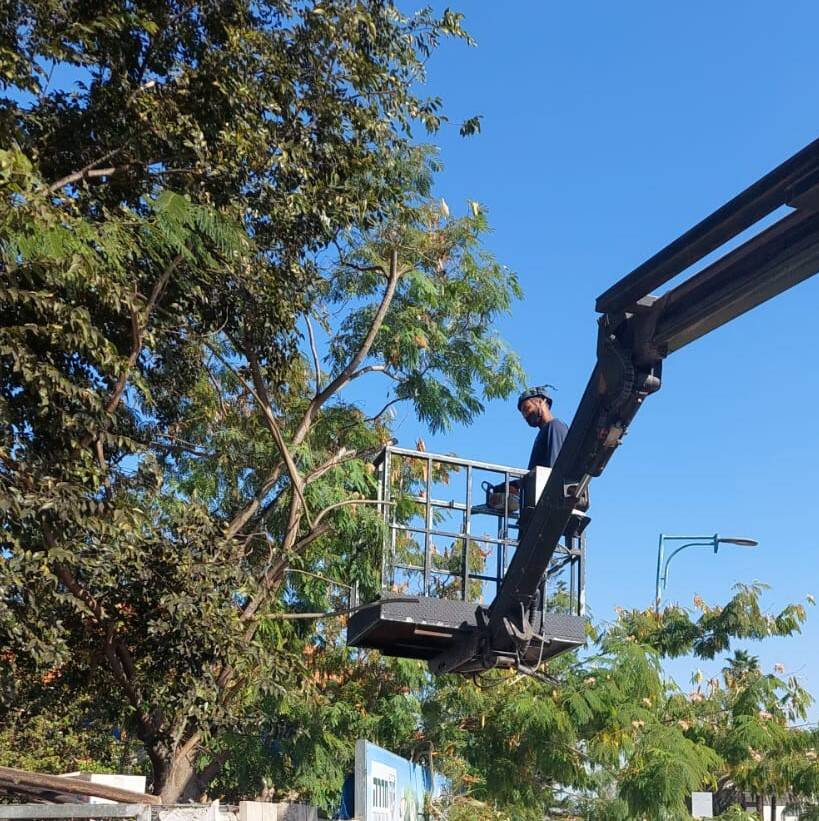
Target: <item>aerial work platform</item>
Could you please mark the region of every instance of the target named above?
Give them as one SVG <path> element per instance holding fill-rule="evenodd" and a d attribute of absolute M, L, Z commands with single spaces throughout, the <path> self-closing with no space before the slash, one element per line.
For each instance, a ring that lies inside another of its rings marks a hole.
<path fill-rule="evenodd" d="M 434 671 L 453 645 L 465 637 L 478 634 L 489 617 L 489 605 L 502 588 L 504 575 L 551 471 L 542 467 L 530 472 L 521 469 L 389 446 L 383 450 L 376 462 L 379 473 L 379 496 L 385 523 L 382 570 L 382 598 L 351 616 L 347 631 L 349 645 L 377 649 L 385 654 L 426 660 Z M 589 517 L 577 510 L 540 584 L 537 598 L 516 623 L 511 644 L 490 666 L 537 667 L 543 660 L 585 643 L 583 572 L 585 545 L 583 533 Z"/>
<path fill-rule="evenodd" d="M 666 357 L 819 272 L 819 143 L 817 139 L 697 224 L 597 297 L 597 358 L 557 460 L 542 487 L 536 476 L 511 468 L 388 448 L 381 461 L 382 501 L 388 537 L 384 553 L 384 590 L 382 599 L 351 617 L 347 641 L 360 647 L 377 647 L 385 653 L 427 659 L 433 673 L 469 673 L 510 665 L 529 673 L 545 658 L 582 642 L 586 510 L 590 482 L 601 475 L 647 399 L 661 388 Z M 487 483 L 486 498 L 478 504 L 472 478 L 481 471 L 503 476 Z M 498 532 L 481 532 L 478 516 L 495 515 Z M 467 477 L 463 494 L 454 496 L 445 489 L 453 478 Z M 398 457 L 416 460 L 415 467 L 396 469 L 390 461 Z M 518 482 L 524 491 L 516 501 L 510 490 Z M 740 236 L 754 226 L 757 232 L 745 239 Z M 406 608 L 388 599 L 401 596 Z M 680 274 L 688 274 L 682 282 L 670 284 Z M 444 495 L 432 496 L 442 482 Z"/>
<path fill-rule="evenodd" d="M 348 641 L 350 645 L 380 650 L 383 654 L 424 660 L 431 663 L 452 646 L 456 638 L 474 633 L 481 625 L 480 604 L 419 596 L 415 602 L 391 602 L 387 593 L 376 605 L 359 611 L 351 616 L 348 628 Z M 519 661 L 533 668 L 543 661 L 562 652 L 581 646 L 585 641 L 585 619 L 579 616 L 561 613 L 537 612 L 533 615 L 540 629 L 516 655 L 511 651 L 509 655 L 510 664 Z"/>

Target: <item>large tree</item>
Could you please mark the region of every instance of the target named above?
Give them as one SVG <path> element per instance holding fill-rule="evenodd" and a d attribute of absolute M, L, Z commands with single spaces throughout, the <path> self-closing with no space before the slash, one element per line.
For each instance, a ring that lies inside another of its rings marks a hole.
<path fill-rule="evenodd" d="M 0 642 L 4 663 L 2 701 L 19 739 L 38 716 L 77 698 L 139 739 L 150 758 L 153 789 L 169 801 L 198 796 L 231 757 L 229 743 L 254 723 L 264 693 L 286 694 L 306 673 L 302 650 L 316 646 L 310 631 L 287 617 L 295 600 L 326 606 L 326 589 L 310 573 L 359 582 L 364 593 L 375 594 L 379 519 L 368 502 L 374 491 L 369 461 L 390 435 L 383 413 L 339 396 L 350 383 L 366 377 L 390 385 L 389 403 L 407 400 L 433 428 L 471 420 L 485 397 L 506 396 L 520 380 L 520 368 L 493 331 L 493 321 L 519 293 L 516 279 L 481 248 L 487 219 L 476 203 L 460 218 L 429 198 L 432 156 L 412 143 L 410 125 L 439 126 L 439 101 L 416 96 L 426 57 L 442 35 L 465 37 L 455 13 L 403 15 L 387 2 L 247 2 L 61 3 L 15 2 L 3 20 L 0 75 L 8 91 L 2 102 L 0 311 L 0 473 L 3 532 L 0 565 Z"/>

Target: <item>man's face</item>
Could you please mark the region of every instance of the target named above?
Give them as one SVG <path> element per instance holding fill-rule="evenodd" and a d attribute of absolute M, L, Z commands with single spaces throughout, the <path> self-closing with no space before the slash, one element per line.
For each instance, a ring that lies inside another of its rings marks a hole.
<path fill-rule="evenodd" d="M 543 415 L 543 408 L 545 404 L 545 400 L 539 397 L 534 397 L 524 400 L 520 406 L 520 412 L 527 424 L 533 427 L 538 427 L 541 423 Z"/>

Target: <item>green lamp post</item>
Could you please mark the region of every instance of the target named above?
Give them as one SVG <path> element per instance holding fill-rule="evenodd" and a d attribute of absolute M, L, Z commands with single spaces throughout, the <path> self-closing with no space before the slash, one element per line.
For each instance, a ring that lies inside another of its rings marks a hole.
<path fill-rule="evenodd" d="M 679 536 L 660 534 L 658 546 L 657 567 L 655 593 L 655 611 L 659 612 L 660 601 L 668 581 L 668 570 L 671 560 L 681 551 L 690 547 L 710 547 L 716 555 L 721 544 L 728 544 L 736 546 L 752 548 L 758 546 L 758 541 L 749 538 L 739 537 L 723 537 L 718 534 L 711 536 Z M 677 547 L 665 558 L 665 542 L 684 542 Z"/>

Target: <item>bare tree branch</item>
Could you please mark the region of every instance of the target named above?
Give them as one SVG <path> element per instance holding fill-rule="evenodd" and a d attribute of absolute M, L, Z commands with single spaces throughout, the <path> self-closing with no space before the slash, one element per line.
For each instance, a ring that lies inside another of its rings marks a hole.
<path fill-rule="evenodd" d="M 345 446 L 336 452 L 332 457 L 319 466 L 315 468 L 309 473 L 305 475 L 304 480 L 306 485 L 319 478 L 334 468 L 349 461 L 366 458 L 370 456 L 374 457 L 381 450 L 381 446 L 368 449 L 354 450 L 348 450 Z"/>
<path fill-rule="evenodd" d="M 357 426 L 359 424 L 373 422 L 377 421 L 380 417 L 384 415 L 389 408 L 401 402 L 406 401 L 410 397 L 396 397 L 387 402 L 375 415 L 366 418 L 358 422 L 349 424 L 340 429 L 343 432 Z"/>
<path fill-rule="evenodd" d="M 361 346 L 342 371 L 311 401 L 299 426 L 293 438 L 293 444 L 297 445 L 301 443 L 309 430 L 316 413 L 324 403 L 347 383 L 368 355 L 377 335 L 381 328 L 394 296 L 401 274 L 398 265 L 398 249 L 393 249 L 391 256 L 388 283 L 380 304 L 376 312 L 368 332 Z"/>
<path fill-rule="evenodd" d="M 335 467 L 357 456 L 358 451 L 351 450 L 343 446 L 329 459 L 322 464 L 305 475 L 304 480 L 306 485 L 322 476 Z"/>
<path fill-rule="evenodd" d="M 210 368 L 210 361 L 204 363 L 205 369 L 209 380 L 213 386 L 215 391 L 218 403 L 219 403 L 221 416 L 223 422 L 227 417 L 227 409 L 222 394 L 222 390 L 220 385 L 217 381 Z"/>
<path fill-rule="evenodd" d="M 402 378 L 398 375 L 389 371 L 385 365 L 380 364 L 363 367 L 354 372 L 350 377 L 351 381 L 371 372 L 382 373 L 397 382 L 401 382 Z"/>
<path fill-rule="evenodd" d="M 213 457 L 217 455 L 215 452 L 205 450 L 194 444 L 171 434 L 160 433 L 158 435 L 164 439 L 170 440 L 167 442 L 163 442 L 157 439 L 152 440 L 151 444 L 167 451 L 180 450 L 198 456 L 206 456 Z"/>
<path fill-rule="evenodd" d="M 322 374 L 320 364 L 315 338 L 311 321 L 309 315 L 306 315 L 305 318 L 311 350 L 314 362 L 316 387 L 314 397 L 318 395 L 321 391 Z"/>
<path fill-rule="evenodd" d="M 297 466 L 288 448 L 277 422 L 255 353 L 251 350 L 244 350 L 248 360 L 255 389 L 254 394 L 262 409 L 268 426 L 281 453 L 290 476 L 292 485 L 302 504 L 303 512 L 308 524 L 312 528 L 308 506 L 303 493 L 304 483 Z"/>
<path fill-rule="evenodd" d="M 95 448 L 99 466 L 104 475 L 107 473 L 108 467 L 104 452 L 102 440 L 98 438 L 95 444 Z"/>
<path fill-rule="evenodd" d="M 304 514 L 310 524 L 309 510 L 303 492 L 303 480 L 281 432 L 264 385 L 255 355 L 251 352 L 245 351 L 249 361 L 255 386 L 249 383 L 235 367 L 223 357 L 220 351 L 206 339 L 205 344 L 222 363 L 226 367 L 230 370 L 254 398 L 262 411 L 265 422 L 278 447 L 290 476 L 293 487 L 302 505 Z M 232 521 L 228 529 L 229 536 L 235 535 L 258 508 L 257 503 L 252 512 L 246 513 L 254 505 L 255 499 Z"/>
<path fill-rule="evenodd" d="M 323 523 L 320 525 L 314 525 L 313 529 L 310 532 L 295 543 L 291 549 L 295 552 L 299 552 L 316 540 L 327 533 L 332 527 L 329 523 Z"/>
<path fill-rule="evenodd" d="M 113 173 L 113 168 L 98 170 L 93 170 L 102 163 L 107 161 L 121 151 L 123 147 L 118 147 L 107 152 L 97 159 L 93 161 L 77 171 L 71 173 L 59 179 L 50 185 L 47 190 L 47 194 L 53 194 L 65 186 L 87 178 L 90 176 L 101 176 L 105 173 Z"/>
<path fill-rule="evenodd" d="M 125 146 L 121 146 L 110 150 L 97 159 L 80 169 L 57 180 L 48 187 L 47 193 L 52 195 L 67 185 L 89 178 L 103 176 L 115 172 L 117 167 L 98 169 L 97 167 L 122 151 Z M 156 80 L 150 80 L 135 89 L 125 102 L 125 108 L 129 107 L 139 94 L 155 86 Z M 149 166 L 150 163 L 143 163 Z"/>
<path fill-rule="evenodd" d="M 91 593 L 80 586 L 69 569 L 64 564 L 58 564 L 55 568 L 56 575 L 60 581 L 76 600 L 90 610 L 96 620 L 101 623 L 105 621 L 107 617 L 105 611 L 99 603 Z M 48 541 L 55 543 L 52 536 Z M 44 526 L 44 532 L 47 530 Z"/>
<path fill-rule="evenodd" d="M 153 312 L 173 272 L 181 260 L 181 255 L 176 255 L 167 265 L 155 283 L 147 302 L 141 312 L 132 305 L 131 312 L 132 338 L 132 345 L 129 357 L 105 406 L 105 412 L 109 415 L 113 414 L 119 403 L 126 387 L 131 370 L 134 366 L 141 352 L 145 332 Z M 97 434 L 93 432 L 87 432 L 80 441 L 80 449 L 85 448 L 95 440 Z"/>
<path fill-rule="evenodd" d="M 386 272 L 382 266 L 378 265 L 367 266 L 356 264 L 342 258 L 339 260 L 339 264 L 362 273 L 380 273 L 384 276 L 387 276 Z"/>
<path fill-rule="evenodd" d="M 334 510 L 344 506 L 355 505 L 383 505 L 390 506 L 396 504 L 394 502 L 377 499 L 348 499 L 329 505 L 320 512 L 315 519 L 314 526 L 318 526 L 323 518 L 329 513 Z"/>
<path fill-rule="evenodd" d="M 398 397 L 394 398 L 386 403 L 377 414 L 364 420 L 366 422 L 373 422 L 379 419 L 391 407 L 403 401 L 406 401 L 407 397 Z"/>
<path fill-rule="evenodd" d="M 285 486 L 280 489 L 258 512 L 258 520 L 264 522 L 265 518 L 278 503 L 281 499 L 288 488 Z M 305 486 L 309 483 L 306 475 L 304 479 Z"/>
<path fill-rule="evenodd" d="M 259 510 L 263 501 L 279 480 L 285 468 L 284 461 L 275 466 L 266 478 L 252 500 L 241 510 L 236 514 L 227 527 L 225 533 L 226 538 L 231 538 L 236 535 Z M 268 505 L 265 510 L 270 506 Z"/>

